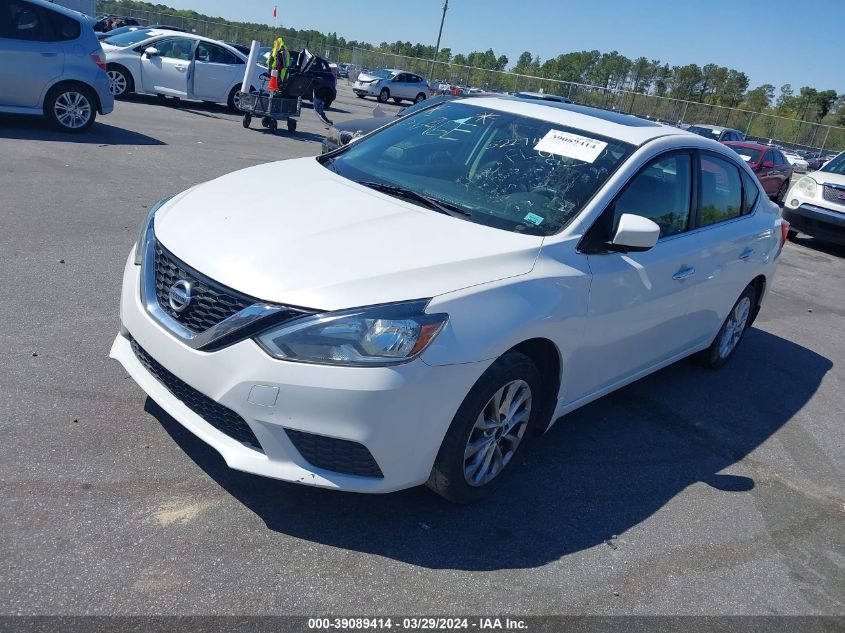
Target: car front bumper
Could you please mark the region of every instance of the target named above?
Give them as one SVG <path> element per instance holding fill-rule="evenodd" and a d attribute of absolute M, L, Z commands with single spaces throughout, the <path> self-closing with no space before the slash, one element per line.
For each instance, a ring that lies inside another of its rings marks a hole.
<path fill-rule="evenodd" d="M 418 485 L 426 481 L 443 438 L 463 398 L 489 363 L 478 363 L 433 367 L 419 359 L 394 367 L 354 368 L 287 362 L 271 358 L 250 338 L 215 352 L 201 352 L 184 345 L 159 325 L 142 306 L 140 295 L 140 267 L 133 264 L 131 255 L 125 270 L 121 302 L 121 328 L 109 355 L 119 361 L 137 384 L 173 418 L 220 453 L 233 469 L 293 482 L 358 492 L 382 493 Z M 263 450 L 248 447 L 206 420 L 155 376 L 133 350 L 133 340 L 163 367 L 193 389 L 240 416 L 253 432 Z M 299 432 L 364 445 L 380 469 L 382 477 L 348 474 L 314 466 L 302 454 L 293 439 Z"/>
<path fill-rule="evenodd" d="M 830 208 L 826 208 L 818 205 L 815 200 L 808 202 L 806 198 L 800 194 L 790 191 L 787 197 L 787 201 L 782 213 L 783 218 L 790 223 L 792 229 L 821 240 L 845 245 L 845 207 L 841 212 Z"/>
<path fill-rule="evenodd" d="M 356 82 L 353 86 L 353 92 L 358 95 L 373 96 L 378 96 L 382 87 L 380 83 L 378 84 L 363 84 Z"/>

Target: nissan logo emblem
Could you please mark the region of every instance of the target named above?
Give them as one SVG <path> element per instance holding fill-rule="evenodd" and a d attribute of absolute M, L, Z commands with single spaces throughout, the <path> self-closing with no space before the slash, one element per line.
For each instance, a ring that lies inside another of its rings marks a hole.
<path fill-rule="evenodd" d="M 180 313 L 186 309 L 190 305 L 192 298 L 191 294 L 192 290 L 191 283 L 183 279 L 175 282 L 171 287 L 169 291 L 168 298 L 169 305 L 175 312 Z"/>

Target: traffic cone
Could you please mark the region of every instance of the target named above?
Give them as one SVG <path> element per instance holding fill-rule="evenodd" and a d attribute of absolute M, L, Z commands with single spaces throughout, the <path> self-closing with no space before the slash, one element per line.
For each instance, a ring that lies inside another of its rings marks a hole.
<path fill-rule="evenodd" d="M 268 90 L 271 92 L 278 92 L 279 90 L 278 78 L 279 74 L 278 70 L 271 70 L 271 75 L 270 80 L 268 86 Z"/>

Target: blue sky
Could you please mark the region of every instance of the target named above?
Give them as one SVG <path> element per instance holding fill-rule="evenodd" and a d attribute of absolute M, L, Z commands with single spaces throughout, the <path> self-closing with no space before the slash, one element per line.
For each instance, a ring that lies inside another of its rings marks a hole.
<path fill-rule="evenodd" d="M 586 0 L 450 0 L 441 46 L 451 48 L 453 53 L 492 48 L 498 54 L 506 53 L 512 65 L 523 50 L 530 50 L 544 59 L 575 50 L 617 50 L 630 58 L 642 56 L 676 65 L 714 63 L 747 72 L 753 87 L 767 82 L 778 88 L 788 82 L 795 90 L 804 85 L 845 93 L 845 0 Z M 274 3 L 279 5 L 279 23 L 297 28 L 311 28 L 373 43 L 397 40 L 435 44 L 443 0 L 308 0 L 295 2 L 276 0 L 157 0 L 171 6 L 226 18 L 271 23 Z"/>

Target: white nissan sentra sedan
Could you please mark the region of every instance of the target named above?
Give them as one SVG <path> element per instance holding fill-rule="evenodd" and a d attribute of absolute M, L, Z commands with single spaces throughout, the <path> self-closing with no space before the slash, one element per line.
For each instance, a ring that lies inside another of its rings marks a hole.
<path fill-rule="evenodd" d="M 257 166 L 221 177 L 153 205 L 125 267 L 120 330 L 111 352 L 147 394 L 184 426 L 218 451 L 231 468 L 289 481 L 359 492 L 386 492 L 425 483 L 447 499 L 467 503 L 488 494 L 521 460 L 514 457 L 558 417 L 649 373 L 695 353 L 709 367 L 719 367 L 733 355 L 771 285 L 788 227 L 739 155 L 717 142 L 644 120 L 575 105 L 486 97 L 454 100 L 403 118 L 330 154 Z"/>

